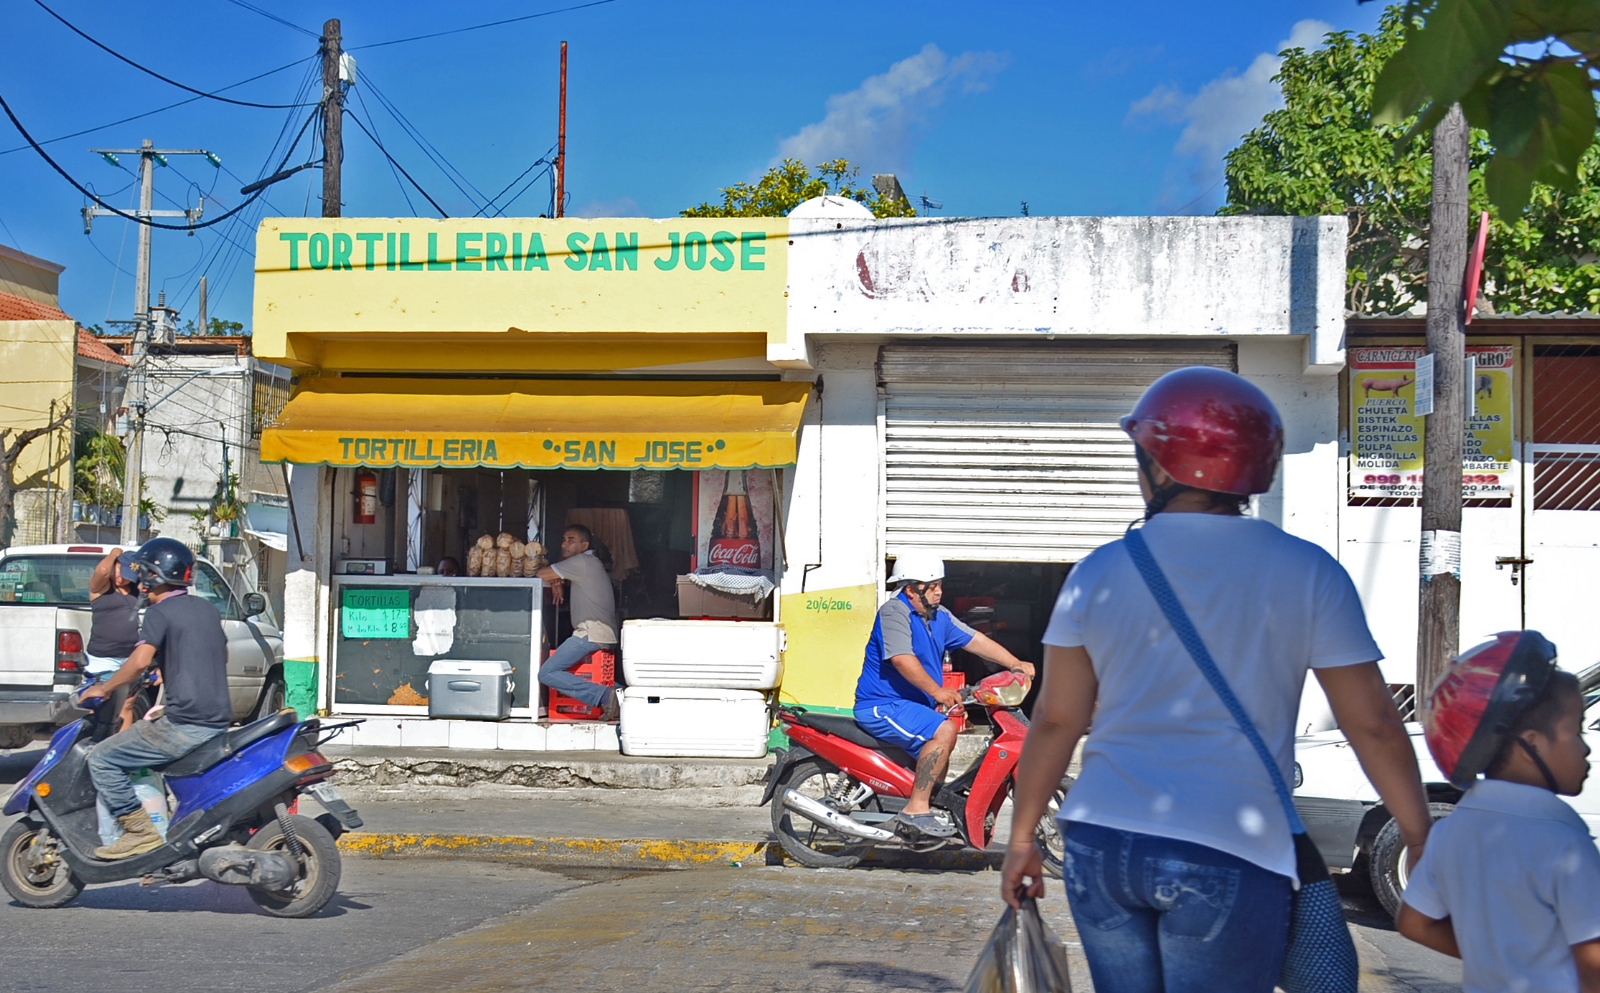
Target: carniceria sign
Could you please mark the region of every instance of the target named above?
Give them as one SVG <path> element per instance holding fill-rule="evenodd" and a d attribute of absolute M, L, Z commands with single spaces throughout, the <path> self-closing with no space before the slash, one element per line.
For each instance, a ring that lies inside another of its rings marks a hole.
<path fill-rule="evenodd" d="M 1374 346 L 1349 349 L 1349 437 L 1352 445 L 1348 491 L 1351 498 L 1420 498 L 1422 490 L 1426 417 L 1415 413 L 1416 361 L 1426 353 L 1421 346 Z M 1464 443 L 1463 499 L 1508 498 L 1514 490 L 1513 442 L 1514 436 L 1515 352 L 1511 345 L 1477 345 L 1466 348 L 1473 371 L 1471 384 L 1474 411 L 1466 421 Z"/>

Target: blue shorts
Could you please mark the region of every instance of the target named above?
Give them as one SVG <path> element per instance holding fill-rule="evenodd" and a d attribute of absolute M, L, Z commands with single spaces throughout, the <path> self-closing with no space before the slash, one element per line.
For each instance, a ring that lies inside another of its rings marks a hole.
<path fill-rule="evenodd" d="M 901 747 L 915 758 L 947 720 L 946 716 L 926 705 L 910 701 L 898 700 L 858 705 L 854 712 L 857 724 L 878 740 Z"/>

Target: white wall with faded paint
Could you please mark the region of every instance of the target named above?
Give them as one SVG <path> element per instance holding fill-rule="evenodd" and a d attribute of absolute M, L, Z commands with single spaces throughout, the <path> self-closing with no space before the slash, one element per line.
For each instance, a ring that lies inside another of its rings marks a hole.
<path fill-rule="evenodd" d="M 769 346 L 769 360 L 790 367 L 809 365 L 815 336 L 887 335 L 1155 337 L 1283 337 L 1300 344 L 1303 373 L 1333 375 L 1342 368 L 1346 221 L 1336 217 L 1037 217 L 1017 218 L 850 220 L 795 219 L 790 229 L 788 330 L 786 343 Z"/>

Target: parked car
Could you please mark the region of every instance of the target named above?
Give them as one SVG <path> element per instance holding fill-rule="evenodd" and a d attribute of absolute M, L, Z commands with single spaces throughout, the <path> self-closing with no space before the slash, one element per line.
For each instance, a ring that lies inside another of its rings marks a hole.
<path fill-rule="evenodd" d="M 1397 826 L 1372 787 L 1343 734 L 1337 730 L 1299 736 L 1296 740 L 1295 803 L 1307 830 L 1330 868 L 1365 874 L 1379 900 L 1391 915 L 1397 913 L 1405 884 L 1403 849 Z M 1420 723 L 1407 724 L 1433 816 L 1436 821 L 1452 811 L 1463 793 L 1447 781 L 1427 749 Z M 1591 764 L 1600 763 L 1600 664 L 1579 674 L 1586 706 L 1584 737 L 1592 748 Z M 1583 818 L 1593 833 L 1600 837 L 1600 776 L 1591 775 L 1582 794 L 1576 797 L 1563 797 Z"/>
<path fill-rule="evenodd" d="M 92 572 L 111 546 L 75 544 L 12 547 L 0 551 L 0 748 L 17 748 L 47 736 L 84 713 L 74 705 L 74 694 L 83 677 L 83 654 L 90 635 L 89 585 Z M 227 665 L 230 696 L 236 720 L 245 721 L 271 715 L 284 705 L 282 633 L 265 616 L 268 602 L 259 592 L 237 597 L 213 563 L 199 559 L 190 593 L 210 601 L 219 611 L 227 641 Z"/>

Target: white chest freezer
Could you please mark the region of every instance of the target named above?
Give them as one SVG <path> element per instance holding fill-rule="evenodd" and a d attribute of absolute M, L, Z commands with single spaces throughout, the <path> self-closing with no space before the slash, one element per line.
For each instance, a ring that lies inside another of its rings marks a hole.
<path fill-rule="evenodd" d="M 766 755 L 770 720 L 765 694 L 757 691 L 706 688 L 647 687 L 629 685 L 621 694 L 620 735 L 622 754 L 664 757 L 704 757 L 759 758 Z"/>
<path fill-rule="evenodd" d="M 621 652 L 625 681 L 630 685 L 661 687 L 689 687 L 762 690 L 778 687 L 782 676 L 783 628 L 769 621 L 626 620 L 621 631 Z"/>

